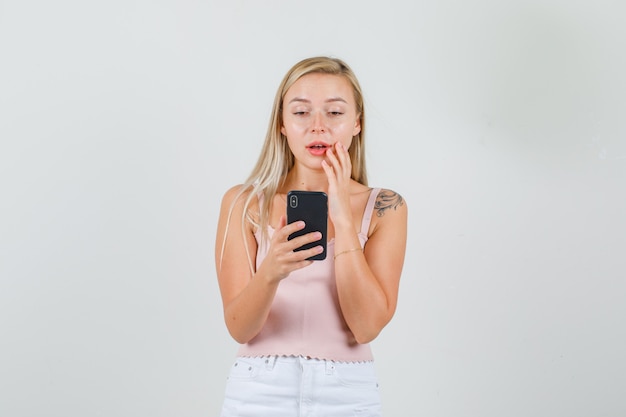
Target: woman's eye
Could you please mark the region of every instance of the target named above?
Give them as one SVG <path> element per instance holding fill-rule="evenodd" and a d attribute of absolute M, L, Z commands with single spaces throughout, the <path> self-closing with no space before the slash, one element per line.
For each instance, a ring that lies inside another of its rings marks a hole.
<path fill-rule="evenodd" d="M 335 116 L 339 116 L 343 114 L 342 112 L 338 111 L 333 111 L 329 112 L 330 115 Z"/>
<path fill-rule="evenodd" d="M 306 113 L 306 111 L 296 111 L 292 113 L 295 115 L 299 115 L 297 116 L 305 115 Z"/>

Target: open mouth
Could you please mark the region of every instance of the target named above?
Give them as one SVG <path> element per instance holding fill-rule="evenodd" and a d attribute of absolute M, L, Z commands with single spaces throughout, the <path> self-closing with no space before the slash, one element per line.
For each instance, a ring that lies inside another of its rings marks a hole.
<path fill-rule="evenodd" d="M 330 145 L 323 142 L 315 142 L 307 146 L 307 148 L 310 154 L 317 157 L 326 155 L 327 150 L 331 147 Z"/>
<path fill-rule="evenodd" d="M 324 142 L 314 142 L 306 147 L 312 150 L 324 150 L 331 147 L 330 146 L 330 145 Z"/>

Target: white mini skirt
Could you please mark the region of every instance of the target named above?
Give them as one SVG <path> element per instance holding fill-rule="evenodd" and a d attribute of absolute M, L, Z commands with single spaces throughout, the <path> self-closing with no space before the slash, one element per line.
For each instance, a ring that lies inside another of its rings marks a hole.
<path fill-rule="evenodd" d="M 381 417 L 381 406 L 378 381 L 373 362 L 339 362 L 299 357 L 272 356 L 251 358 L 245 357 L 237 358 L 230 371 L 227 382 L 221 417 L 349 417 L 353 416 L 368 417 Z"/>

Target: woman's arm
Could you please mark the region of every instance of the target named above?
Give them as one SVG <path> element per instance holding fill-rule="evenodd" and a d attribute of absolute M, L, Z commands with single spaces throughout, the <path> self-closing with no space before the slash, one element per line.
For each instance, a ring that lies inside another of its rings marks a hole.
<path fill-rule="evenodd" d="M 374 229 L 365 246 L 364 252 L 357 251 L 340 253 L 348 248 L 348 243 L 359 246 L 358 238 L 355 234 L 353 226 L 340 231 L 336 230 L 336 248 L 335 271 L 339 300 L 345 320 L 359 343 L 365 343 L 375 339 L 380 332 L 394 315 L 397 303 L 399 283 L 405 255 L 407 228 L 407 205 L 399 194 L 388 190 L 382 190 L 378 197 L 377 203 L 385 196 L 387 208 L 375 208 L 375 215 L 379 217 Z"/>
<path fill-rule="evenodd" d="M 319 240 L 319 236 L 313 233 L 290 240 L 286 239 L 290 234 L 304 227 L 301 221 L 286 225 L 284 215 L 271 238 L 267 256 L 256 271 L 250 269 L 249 256 L 254 270 L 257 248 L 253 226 L 243 218 L 244 203 L 247 197 L 246 193 L 240 194 L 241 186 L 236 186 L 227 191 L 223 197 L 217 231 L 215 250 L 215 260 L 226 325 L 232 337 L 239 343 L 246 343 L 260 332 L 268 316 L 276 291 L 281 280 L 287 277 L 290 272 L 308 265 L 312 262 L 305 259 L 319 252 L 319 247 L 297 252 L 292 251 L 303 244 Z M 258 211 L 258 200 L 250 208 Z"/>
<path fill-rule="evenodd" d="M 348 152 L 339 142 L 335 148 L 327 152 L 329 162 L 322 163 L 329 181 L 329 206 L 330 214 L 335 230 L 335 271 L 338 296 L 344 318 L 359 343 L 367 343 L 374 339 L 391 319 L 396 309 L 400 277 L 404 261 L 407 232 L 407 206 L 400 195 L 392 191 L 384 190 L 378 196 L 377 203 L 381 203 L 384 195 L 385 204 L 377 204 L 375 211 L 377 216 L 374 227 L 363 252 L 354 249 L 361 248 L 352 218 L 349 191 L 351 168 Z"/>

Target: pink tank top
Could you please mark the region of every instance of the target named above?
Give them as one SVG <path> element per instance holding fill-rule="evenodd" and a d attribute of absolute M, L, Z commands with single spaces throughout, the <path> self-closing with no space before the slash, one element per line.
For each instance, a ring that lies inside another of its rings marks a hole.
<path fill-rule="evenodd" d="M 240 346 L 238 355 L 251 357 L 276 355 L 283 356 L 301 356 L 346 362 L 368 361 L 373 360 L 370 344 L 358 344 L 344 319 L 340 308 L 335 281 L 334 260 L 334 239 L 327 243 L 327 258 L 322 261 L 315 261 L 307 267 L 293 272 L 280 283 L 268 317 L 261 331 L 249 342 Z M 365 245 L 376 198 L 380 189 L 376 188 L 371 191 L 365 210 L 358 236 L 362 247 Z M 257 269 L 267 254 L 268 245 L 260 245 L 261 234 L 259 230 L 255 235 L 258 245 L 256 263 Z M 270 236 L 274 230 L 270 227 L 268 231 Z"/>

